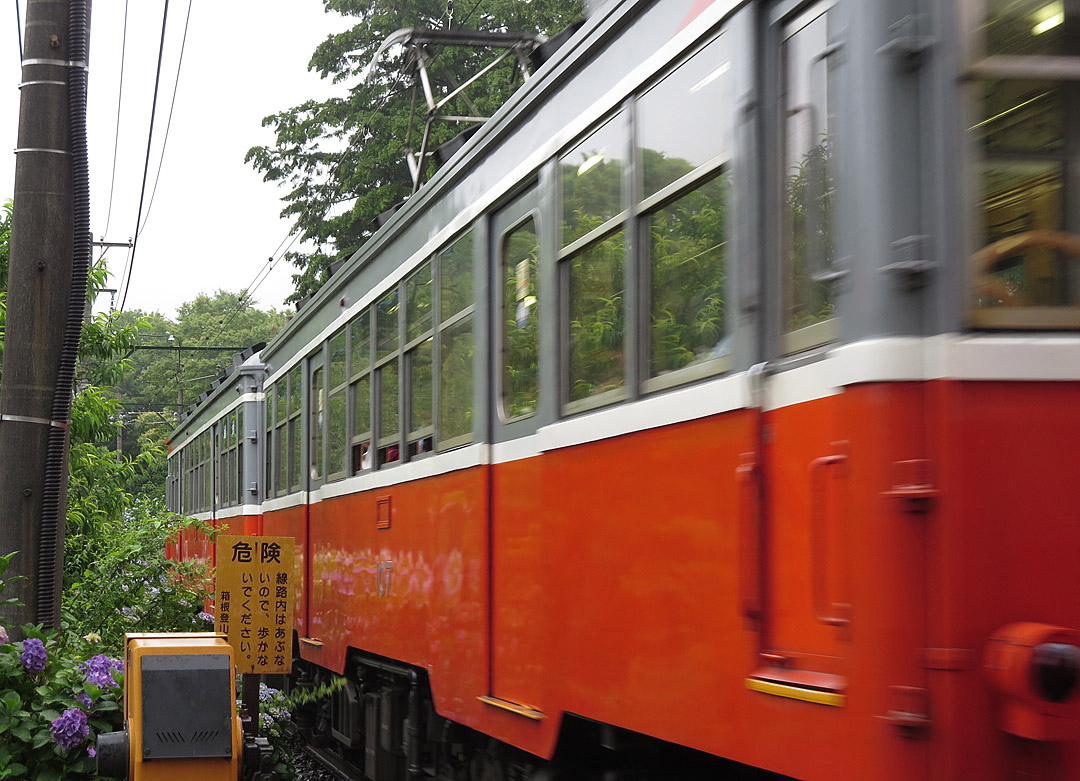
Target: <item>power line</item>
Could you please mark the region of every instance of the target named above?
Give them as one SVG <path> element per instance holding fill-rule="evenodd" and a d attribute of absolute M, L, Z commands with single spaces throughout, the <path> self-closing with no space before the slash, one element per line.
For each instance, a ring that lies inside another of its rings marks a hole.
<path fill-rule="evenodd" d="M 121 300 L 120 311 L 122 312 L 126 304 L 127 295 L 130 289 L 130 281 L 135 259 L 140 226 L 142 219 L 143 203 L 149 166 L 160 77 L 166 31 L 169 0 L 165 0 L 164 5 L 162 26 L 155 80 L 155 84 L 146 154 L 136 226 L 136 231 L 132 249 L 125 272 L 124 292 Z"/>
<path fill-rule="evenodd" d="M 111 212 L 113 201 L 120 126 L 122 95 L 125 65 L 127 24 L 128 20 L 128 0 L 125 2 L 119 85 L 117 108 L 116 128 L 115 135 L 109 198 L 105 228 L 101 235 L 106 237 L 111 219 Z"/>
<path fill-rule="evenodd" d="M 144 230 L 153 204 L 160 177 L 175 105 L 186 40 L 190 18 L 190 13 L 192 6 L 192 0 L 189 0 L 181 46 L 180 50 L 174 87 L 164 139 L 162 143 L 161 154 L 149 203 L 141 226 L 138 231 L 140 233 Z"/>
<path fill-rule="evenodd" d="M 16 32 L 18 39 L 18 41 L 20 64 L 24 58 L 23 54 L 22 37 L 22 25 L 19 4 L 19 0 L 15 0 L 15 8 L 17 24 L 16 25 Z"/>

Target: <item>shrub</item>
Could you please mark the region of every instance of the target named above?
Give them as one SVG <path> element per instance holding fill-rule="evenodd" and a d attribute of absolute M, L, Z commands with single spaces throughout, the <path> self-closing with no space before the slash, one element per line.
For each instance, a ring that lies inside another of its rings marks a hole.
<path fill-rule="evenodd" d="M 95 768 L 94 747 L 98 733 L 114 731 L 122 726 L 121 700 L 123 679 L 122 663 L 100 654 L 87 661 L 82 660 L 94 647 L 92 639 L 70 638 L 65 642 L 54 632 L 31 625 L 22 626 L 23 642 L 10 642 L 6 628 L 0 630 L 0 701 L 0 779 L 22 779 L 32 777 L 37 781 L 91 776 Z"/>

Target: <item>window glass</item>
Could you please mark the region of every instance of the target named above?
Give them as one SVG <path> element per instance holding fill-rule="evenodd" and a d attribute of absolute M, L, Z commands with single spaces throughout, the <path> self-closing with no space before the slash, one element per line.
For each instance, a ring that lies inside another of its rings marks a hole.
<path fill-rule="evenodd" d="M 440 273 L 440 321 L 444 321 L 473 304 L 473 236 L 471 232 L 464 235 L 439 255 Z"/>
<path fill-rule="evenodd" d="M 378 370 L 379 380 L 379 407 L 378 411 L 379 429 L 378 465 L 398 462 L 401 458 L 399 443 L 400 427 L 399 384 L 398 357 L 388 361 Z"/>
<path fill-rule="evenodd" d="M 329 427 L 327 432 L 328 448 L 328 473 L 332 475 L 340 473 L 345 469 L 346 440 L 347 434 L 347 393 L 342 389 L 330 396 L 329 417 Z"/>
<path fill-rule="evenodd" d="M 380 378 L 379 413 L 380 428 L 379 432 L 380 442 L 399 435 L 399 409 L 398 362 L 396 358 L 384 365 L 379 371 Z"/>
<path fill-rule="evenodd" d="M 624 355 L 623 344 L 624 322 L 624 241 L 621 231 L 587 247 L 569 259 L 569 401 L 575 401 L 616 389 L 624 386 Z"/>
<path fill-rule="evenodd" d="M 986 11 L 981 31 L 984 42 L 984 50 L 986 55 L 1011 55 L 1015 56 L 1076 54 L 1068 49 L 1070 43 L 1066 35 L 1066 13 L 1064 0 L 986 0 Z M 1077 11 L 1070 9 L 1070 17 Z M 1071 42 L 1074 49 L 1077 43 Z"/>
<path fill-rule="evenodd" d="M 321 479 L 323 472 L 323 441 L 325 421 L 324 413 L 323 370 L 320 366 L 312 371 L 312 404 L 310 425 L 311 431 L 311 474 L 313 479 Z"/>
<path fill-rule="evenodd" d="M 831 13 L 819 5 L 786 28 L 781 51 L 782 66 L 782 104 L 786 121 L 783 125 L 783 327 L 785 332 L 797 331 L 830 319 L 835 313 L 829 274 L 835 261 L 832 218 L 835 188 L 832 160 L 834 142 L 830 118 L 834 90 L 831 86 L 834 59 L 822 55 L 830 41 Z M 816 330 L 786 341 L 785 348 L 789 352 L 823 343 L 832 338 L 831 331 Z"/>
<path fill-rule="evenodd" d="M 433 397 L 432 358 L 434 339 L 428 339 L 411 352 L 409 365 L 410 377 L 409 381 L 410 393 L 410 431 L 418 431 L 433 425 Z"/>
<path fill-rule="evenodd" d="M 1080 96 L 1080 83 L 1051 81 L 1034 72 L 1031 78 L 977 80 L 968 88 L 976 106 L 969 135 L 978 152 L 976 250 L 971 259 L 973 294 L 972 324 L 985 327 L 1056 328 L 1080 326 L 1080 284 L 1080 220 L 1068 206 L 1075 199 L 1068 172 L 1077 166 L 1078 133 L 1075 112 L 1069 109 Z M 1080 40 L 1065 33 L 1080 21 L 1080 7 L 1057 2 L 987 0 L 981 33 L 985 54 L 1016 56 L 1021 74 L 1025 58 L 1080 54 Z"/>
<path fill-rule="evenodd" d="M 300 489 L 301 476 L 300 472 L 302 445 L 300 434 L 300 421 L 298 417 L 294 417 L 289 420 L 288 429 L 288 436 L 290 449 L 289 466 L 289 490 L 294 491 Z"/>
<path fill-rule="evenodd" d="M 406 342 L 410 342 L 431 329 L 432 325 L 432 273 L 430 263 L 425 263 L 422 267 L 412 274 L 406 281 Z"/>
<path fill-rule="evenodd" d="M 301 368 L 298 363 L 289 373 L 289 414 L 298 413 L 301 409 Z"/>
<path fill-rule="evenodd" d="M 398 291 L 396 287 L 376 304 L 376 311 L 377 359 L 381 359 L 397 350 L 398 344 Z"/>
<path fill-rule="evenodd" d="M 350 347 L 351 371 L 354 376 L 370 367 L 370 320 L 369 311 L 365 311 L 350 324 Z"/>
<path fill-rule="evenodd" d="M 725 338 L 726 236 L 725 207 L 729 177 L 724 174 L 709 181 L 690 193 L 652 212 L 648 218 L 650 245 L 650 300 L 649 377 L 655 377 L 728 354 Z"/>
<path fill-rule="evenodd" d="M 503 315 L 503 386 L 502 391 L 503 413 L 507 420 L 532 415 L 537 407 L 539 384 L 538 380 L 539 312 L 536 278 L 539 248 L 534 218 L 530 218 L 506 234 L 502 243 L 504 284 Z"/>
<path fill-rule="evenodd" d="M 560 159 L 562 187 L 562 227 L 563 245 L 568 244 L 590 232 L 623 211 L 622 188 L 622 176 L 626 162 L 625 126 L 621 116 L 615 116 Z"/>
<path fill-rule="evenodd" d="M 734 97 L 730 58 L 725 36 L 720 36 L 641 97 L 637 103 L 636 124 L 642 167 L 645 198 L 719 155 L 728 160 L 732 147 L 732 123 L 729 118 Z"/>
<path fill-rule="evenodd" d="M 450 441 L 471 434 L 472 426 L 472 406 L 473 344 L 471 319 L 465 319 L 444 330 L 440 347 L 440 391 L 439 402 L 440 442 Z"/>
<path fill-rule="evenodd" d="M 370 407 L 371 400 L 370 391 L 370 375 L 365 375 L 351 386 L 354 420 L 353 428 L 354 434 L 352 450 L 352 466 L 354 472 L 370 468 L 370 416 L 371 412 Z"/>
<path fill-rule="evenodd" d="M 335 388 L 343 384 L 346 379 L 346 334 L 344 330 L 340 330 L 331 340 L 330 345 L 330 377 L 328 385 L 331 389 Z"/>

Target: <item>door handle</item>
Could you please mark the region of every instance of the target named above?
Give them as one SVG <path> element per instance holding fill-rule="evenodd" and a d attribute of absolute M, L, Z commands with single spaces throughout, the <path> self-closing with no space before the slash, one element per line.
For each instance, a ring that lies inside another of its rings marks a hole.
<path fill-rule="evenodd" d="M 747 618 L 757 621 L 762 616 L 761 575 L 761 505 L 760 501 L 761 467 L 756 461 L 754 453 L 744 453 L 740 464 L 736 469 L 736 476 L 739 492 L 737 541 L 738 561 L 737 573 L 740 610 Z"/>
<path fill-rule="evenodd" d="M 847 626 L 850 622 L 851 604 L 830 600 L 828 581 L 829 552 L 827 523 L 828 519 L 827 482 L 830 475 L 838 472 L 846 464 L 848 457 L 844 451 L 820 457 L 810 462 L 810 476 L 811 588 L 813 608 L 817 621 L 829 626 Z"/>

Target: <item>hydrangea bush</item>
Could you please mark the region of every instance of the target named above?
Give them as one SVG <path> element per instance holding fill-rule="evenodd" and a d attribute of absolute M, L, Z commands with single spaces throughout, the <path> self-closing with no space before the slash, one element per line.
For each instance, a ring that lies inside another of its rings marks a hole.
<path fill-rule="evenodd" d="M 91 777 L 95 769 L 94 746 L 98 733 L 118 730 L 122 725 L 122 705 L 123 663 L 99 653 L 84 661 L 95 648 L 95 637 L 62 639 L 55 633 L 28 624 L 22 628 L 22 642 L 12 642 L 5 627 L 0 632 L 0 713 L 0 779 L 20 779 L 33 778 L 37 781 Z"/>

